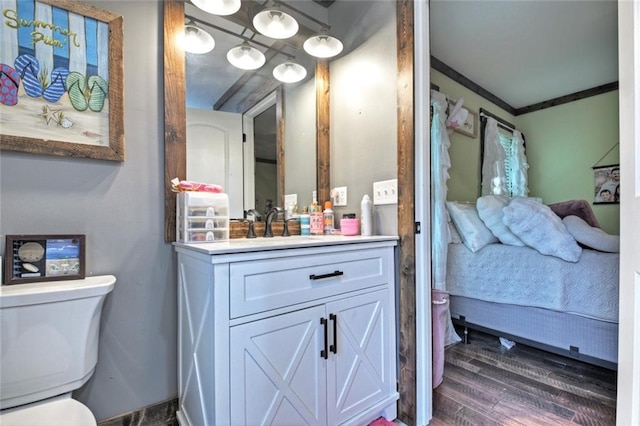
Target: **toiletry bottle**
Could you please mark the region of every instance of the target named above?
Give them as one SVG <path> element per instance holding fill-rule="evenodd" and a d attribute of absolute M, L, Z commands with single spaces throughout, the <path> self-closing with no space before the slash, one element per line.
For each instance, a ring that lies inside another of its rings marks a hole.
<path fill-rule="evenodd" d="M 334 213 L 332 209 L 332 205 L 331 201 L 325 201 L 325 208 L 323 214 L 324 234 L 332 234 L 334 229 Z"/>
<path fill-rule="evenodd" d="M 361 202 L 361 235 L 366 236 L 372 235 L 372 206 L 370 197 L 365 193 Z"/>
<path fill-rule="evenodd" d="M 313 235 L 322 235 L 324 230 L 323 227 L 323 215 L 317 202 L 317 195 L 316 191 L 313 191 L 313 199 L 312 203 L 310 207 L 310 233 Z"/>
<path fill-rule="evenodd" d="M 311 234 L 310 229 L 310 215 L 308 211 L 308 207 L 304 206 L 303 212 L 300 216 L 301 235 L 309 235 Z"/>

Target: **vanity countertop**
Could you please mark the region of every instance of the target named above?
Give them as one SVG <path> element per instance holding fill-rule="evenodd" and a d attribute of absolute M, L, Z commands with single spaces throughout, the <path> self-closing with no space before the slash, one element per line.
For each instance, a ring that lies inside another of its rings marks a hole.
<path fill-rule="evenodd" d="M 198 243 L 174 243 L 175 247 L 185 248 L 210 255 L 238 253 L 244 253 L 273 250 L 296 248 L 301 248 L 362 243 L 367 242 L 398 241 L 399 236 L 386 236 L 380 235 L 368 236 L 319 235 L 313 236 L 298 236 L 246 239 L 234 239 L 224 242 Z"/>

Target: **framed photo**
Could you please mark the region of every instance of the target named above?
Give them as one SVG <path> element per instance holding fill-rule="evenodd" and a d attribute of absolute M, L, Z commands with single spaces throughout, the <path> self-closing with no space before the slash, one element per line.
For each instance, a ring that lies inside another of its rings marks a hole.
<path fill-rule="evenodd" d="M 0 149 L 37 154 L 91 158 L 124 162 L 124 143 L 123 20 L 122 16 L 74 0 L 21 0 L 13 2 L 0 2 L 2 24 L 0 30 Z"/>
<path fill-rule="evenodd" d="M 4 284 L 16 284 L 33 282 L 81 279 L 85 278 L 85 235 L 7 235 L 6 239 L 4 273 L 5 271 Z"/>
<path fill-rule="evenodd" d="M 603 166 L 593 167 L 594 173 L 594 198 L 594 204 L 615 204 L 619 203 L 620 195 L 620 174 L 619 165 L 609 165 L 607 166 Z"/>
<path fill-rule="evenodd" d="M 473 138 L 477 138 L 478 126 L 478 116 L 477 112 L 474 112 L 465 108 L 468 112 L 468 116 L 465 122 L 461 126 L 457 127 L 454 131 Z M 453 108 L 454 103 L 450 101 L 450 108 Z"/>

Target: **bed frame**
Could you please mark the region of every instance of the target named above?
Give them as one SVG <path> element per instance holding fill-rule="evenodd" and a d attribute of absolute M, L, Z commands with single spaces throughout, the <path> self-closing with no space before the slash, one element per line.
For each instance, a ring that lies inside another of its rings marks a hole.
<path fill-rule="evenodd" d="M 558 312 L 546 309 L 488 302 L 472 298 L 450 295 L 450 311 L 454 324 L 464 327 L 463 341 L 466 341 L 467 328 L 478 330 L 523 344 L 613 370 L 617 370 L 618 348 L 618 323 L 597 320 L 574 314 Z"/>

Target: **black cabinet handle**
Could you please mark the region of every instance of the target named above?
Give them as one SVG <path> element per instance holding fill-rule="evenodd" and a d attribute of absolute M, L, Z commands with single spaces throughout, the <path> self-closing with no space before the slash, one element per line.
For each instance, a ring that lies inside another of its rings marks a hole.
<path fill-rule="evenodd" d="M 328 359 L 328 354 L 327 350 L 328 342 L 328 321 L 326 318 L 322 318 L 321 317 L 320 322 L 324 327 L 324 348 L 320 353 L 321 357 L 325 358 L 323 359 Z"/>
<path fill-rule="evenodd" d="M 337 354 L 337 315 L 331 313 L 329 317 L 332 322 L 333 320 L 333 345 L 330 346 L 330 351 L 334 353 L 335 354 Z"/>
<path fill-rule="evenodd" d="M 344 271 L 342 271 L 337 270 L 332 273 L 317 275 L 313 274 L 308 277 L 312 280 L 317 280 L 327 278 L 340 276 L 344 275 Z"/>

